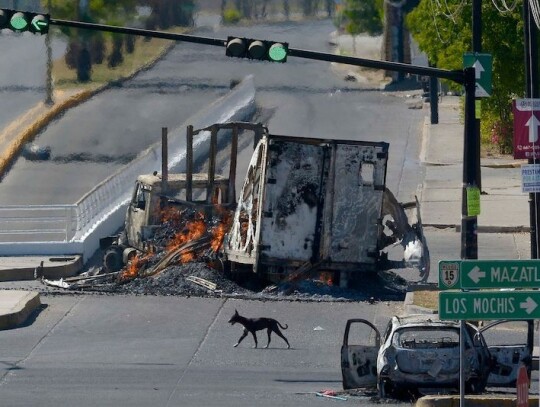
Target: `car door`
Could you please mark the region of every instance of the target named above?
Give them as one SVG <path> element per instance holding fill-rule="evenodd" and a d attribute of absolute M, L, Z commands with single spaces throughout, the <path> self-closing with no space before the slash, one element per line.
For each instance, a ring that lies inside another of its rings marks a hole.
<path fill-rule="evenodd" d="M 362 319 L 350 319 L 347 322 L 344 334 L 343 343 L 341 349 L 341 365 L 344 389 L 376 386 L 377 382 L 377 357 L 381 341 L 379 331 L 373 324 L 366 320 Z"/>
<path fill-rule="evenodd" d="M 487 385 L 491 387 L 506 387 L 515 386 L 518 374 L 518 370 L 521 364 L 525 364 L 530 378 L 532 363 L 533 341 L 533 321 L 521 321 L 500 320 L 491 323 L 485 326 L 480 330 L 489 350 L 492 360 L 492 364 L 489 375 Z"/>

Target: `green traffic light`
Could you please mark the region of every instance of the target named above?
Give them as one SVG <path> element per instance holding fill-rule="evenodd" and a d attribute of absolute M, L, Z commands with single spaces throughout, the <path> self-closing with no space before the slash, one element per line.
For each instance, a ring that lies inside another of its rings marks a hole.
<path fill-rule="evenodd" d="M 22 12 L 18 12 L 13 14 L 10 20 L 10 25 L 12 29 L 17 31 L 21 31 L 27 28 L 28 24 L 28 22 L 25 16 Z"/>
<path fill-rule="evenodd" d="M 49 27 L 49 23 L 47 17 L 43 15 L 39 14 L 37 15 L 36 15 L 32 18 L 30 30 L 36 33 L 44 33 L 48 32 Z"/>
<path fill-rule="evenodd" d="M 279 43 L 276 43 L 271 46 L 269 50 L 268 55 L 270 59 L 271 60 L 275 62 L 284 62 L 287 56 L 287 49 L 283 44 Z"/>

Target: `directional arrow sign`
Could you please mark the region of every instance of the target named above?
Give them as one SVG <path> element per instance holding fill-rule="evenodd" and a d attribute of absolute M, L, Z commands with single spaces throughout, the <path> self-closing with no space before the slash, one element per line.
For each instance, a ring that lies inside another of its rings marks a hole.
<path fill-rule="evenodd" d="M 540 287 L 540 260 L 465 260 L 461 262 L 460 287 L 464 289 L 495 288 L 536 288 Z"/>
<path fill-rule="evenodd" d="M 528 128 L 528 133 L 529 137 L 528 139 L 529 143 L 536 143 L 538 140 L 538 126 L 540 123 L 540 121 L 536 118 L 533 114 L 527 122 L 526 125 Z"/>
<path fill-rule="evenodd" d="M 540 145 L 538 141 L 540 121 L 540 99 L 518 99 L 513 101 L 514 127 L 513 141 L 514 153 L 514 158 L 519 159 L 527 159 L 540 158 Z"/>
<path fill-rule="evenodd" d="M 474 67 L 475 69 L 476 86 L 475 91 L 475 97 L 487 97 L 491 96 L 492 90 L 492 54 L 470 53 L 466 53 L 463 57 L 463 67 Z"/>
<path fill-rule="evenodd" d="M 439 293 L 439 316 L 441 320 L 495 320 L 499 319 L 522 320 L 536 319 L 540 318 L 540 291 L 486 291 L 466 292 L 448 291 Z"/>

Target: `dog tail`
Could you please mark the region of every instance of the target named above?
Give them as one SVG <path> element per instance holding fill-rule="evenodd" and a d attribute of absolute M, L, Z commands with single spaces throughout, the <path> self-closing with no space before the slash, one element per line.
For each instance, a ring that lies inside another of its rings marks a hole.
<path fill-rule="evenodd" d="M 278 322 L 278 324 L 280 328 L 285 330 L 286 328 L 287 330 L 288 326 L 286 323 L 285 326 L 282 326 L 281 323 Z"/>

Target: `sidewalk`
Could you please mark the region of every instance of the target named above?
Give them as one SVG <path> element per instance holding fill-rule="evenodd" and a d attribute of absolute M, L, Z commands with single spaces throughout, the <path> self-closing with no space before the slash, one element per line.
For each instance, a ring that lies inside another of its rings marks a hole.
<path fill-rule="evenodd" d="M 423 225 L 438 227 L 460 227 L 462 194 L 463 166 L 464 125 L 460 117 L 459 96 L 444 96 L 439 104 L 439 124 L 430 125 L 429 106 L 425 107 L 426 115 L 423 131 L 423 145 L 420 159 L 425 164 L 426 174 L 420 199 Z M 481 158 L 481 175 L 482 191 L 478 221 L 478 232 L 522 232 L 530 230 L 528 194 L 521 192 L 521 164 L 527 162 L 506 158 Z"/>

